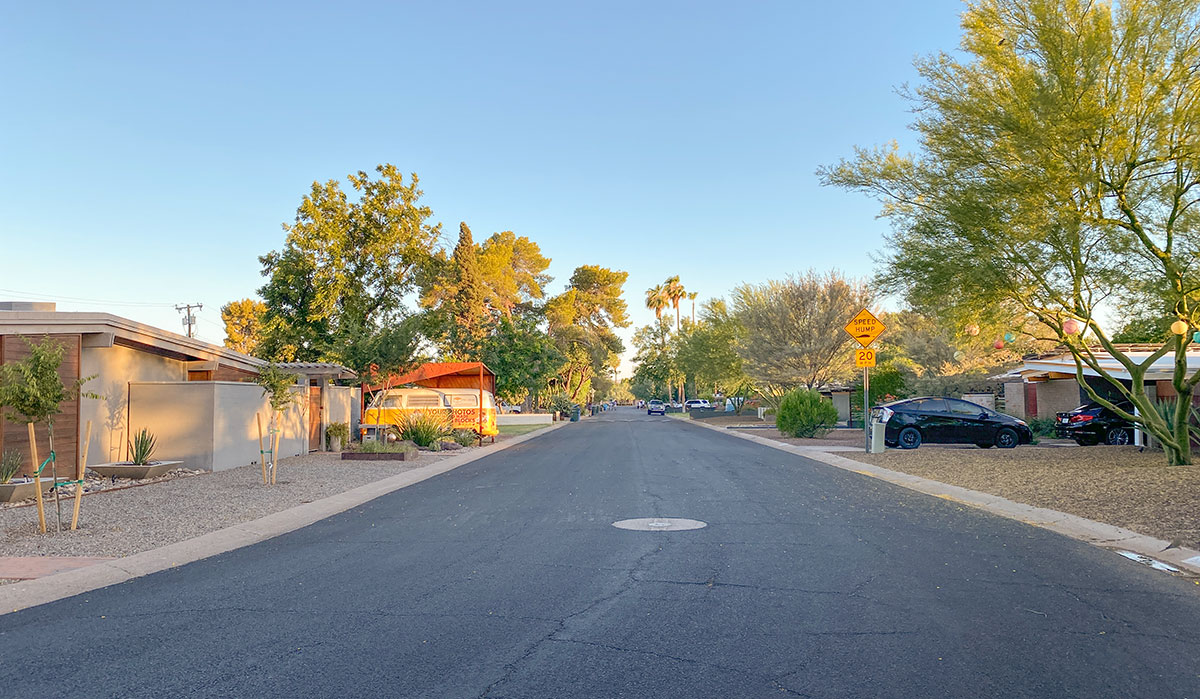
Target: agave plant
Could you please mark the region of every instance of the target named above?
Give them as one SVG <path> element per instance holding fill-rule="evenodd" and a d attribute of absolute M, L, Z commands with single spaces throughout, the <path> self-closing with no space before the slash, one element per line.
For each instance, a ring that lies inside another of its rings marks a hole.
<path fill-rule="evenodd" d="M 148 465 L 156 447 L 156 438 L 144 428 L 137 433 L 129 444 L 130 462 L 135 465 Z"/>
<path fill-rule="evenodd" d="M 1154 402 L 1154 406 L 1159 415 L 1169 424 L 1173 423 L 1175 419 L 1178 402 L 1178 397 L 1170 397 L 1166 398 L 1159 398 Z M 1189 408 L 1188 429 L 1193 440 L 1200 440 L 1200 410 L 1193 406 Z"/>
<path fill-rule="evenodd" d="M 9 483 L 21 467 L 22 459 L 20 452 L 12 450 L 8 450 L 0 454 L 0 484 Z"/>

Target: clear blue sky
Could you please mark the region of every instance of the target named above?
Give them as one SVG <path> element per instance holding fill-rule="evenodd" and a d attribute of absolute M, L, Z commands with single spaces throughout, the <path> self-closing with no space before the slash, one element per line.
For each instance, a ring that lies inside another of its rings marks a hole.
<path fill-rule="evenodd" d="M 530 236 L 550 258 L 557 292 L 578 264 L 599 264 L 630 272 L 625 295 L 638 326 L 653 318 L 643 307 L 644 289 L 675 273 L 703 299 L 723 295 L 741 281 L 760 281 L 813 267 L 866 275 L 886 227 L 869 199 L 818 186 L 813 170 L 850 154 L 852 146 L 896 140 L 912 145 L 908 107 L 894 88 L 914 79 L 913 57 L 958 46 L 958 0 L 841 2 L 641 2 L 457 3 L 72 3 L 7 2 L 0 25 L 0 289 L 92 300 L 58 303 L 61 310 L 106 310 L 175 331 L 182 330 L 173 303 L 202 301 L 199 337 L 220 343 L 219 305 L 252 294 L 262 283 L 257 256 L 282 245 L 282 230 L 311 183 L 388 162 L 420 175 L 427 203 L 451 236 L 465 219 L 479 239 L 499 229 Z"/>

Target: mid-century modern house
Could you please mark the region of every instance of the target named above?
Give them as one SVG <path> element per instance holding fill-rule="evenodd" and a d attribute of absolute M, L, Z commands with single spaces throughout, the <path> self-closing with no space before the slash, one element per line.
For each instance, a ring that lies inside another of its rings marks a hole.
<path fill-rule="evenodd" d="M 1026 357 L 1021 366 L 999 377 L 1004 383 L 1005 412 L 1021 418 L 1053 418 L 1057 412 L 1070 411 L 1091 399 L 1077 381 L 1075 361 L 1069 351 L 1062 349 L 1053 352 Z M 1176 395 L 1172 383 L 1174 368 L 1174 356 L 1172 352 L 1156 361 L 1145 374 L 1144 383 L 1147 394 L 1153 398 L 1164 398 Z M 1104 369 L 1127 386 L 1131 385 L 1132 378 L 1122 364 L 1104 351 L 1095 350 L 1099 363 Z M 1084 379 L 1101 396 L 1115 398 L 1119 397 L 1117 390 L 1096 372 L 1085 366 Z M 1154 345 L 1125 344 L 1116 347 L 1136 362 L 1145 361 L 1160 347 Z M 1200 369 L 1200 346 L 1188 348 L 1187 359 L 1189 374 Z M 1200 395 L 1195 398 L 1200 404 Z"/>
<path fill-rule="evenodd" d="M 83 391 L 100 396 L 66 403 L 53 428 L 58 464 L 75 465 L 89 421 L 91 426 L 87 463 L 94 464 L 123 460 L 130 435 L 144 428 L 157 437 L 156 459 L 183 461 L 186 468 L 220 470 L 259 462 L 258 417 L 267 431 L 271 413 L 261 387 L 252 382 L 266 361 L 104 312 L 58 312 L 52 303 L 0 302 L 0 365 L 28 356 L 28 342 L 50 337 L 66 349 L 60 374 L 65 382 L 91 376 Z M 279 365 L 297 375 L 296 402 L 282 415 L 280 458 L 323 449 L 325 429 L 334 422 L 348 422 L 353 430 L 359 410 L 359 389 L 333 384 L 335 380 L 355 377 L 352 371 L 336 364 L 298 363 Z M 0 419 L 0 450 L 17 450 L 29 461 L 27 426 Z M 39 455 L 48 453 L 46 429 L 38 426 Z"/>

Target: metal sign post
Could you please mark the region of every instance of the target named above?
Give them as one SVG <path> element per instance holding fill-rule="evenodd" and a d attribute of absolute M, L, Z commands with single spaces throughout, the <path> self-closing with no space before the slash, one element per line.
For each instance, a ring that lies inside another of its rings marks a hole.
<path fill-rule="evenodd" d="M 868 349 L 875 339 L 885 330 L 885 326 L 868 309 L 864 308 L 853 318 L 848 323 L 844 329 L 860 344 L 863 349 L 855 350 L 855 364 L 863 369 L 863 411 L 865 451 L 869 453 L 871 449 L 870 418 L 869 368 L 876 365 L 876 354 L 874 350 Z"/>

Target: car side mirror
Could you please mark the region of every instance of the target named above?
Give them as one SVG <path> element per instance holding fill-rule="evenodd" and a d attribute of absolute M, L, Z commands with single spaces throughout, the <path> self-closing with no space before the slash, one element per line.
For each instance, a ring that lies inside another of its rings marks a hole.
<path fill-rule="evenodd" d="M 980 415 L 980 419 L 986 420 L 989 416 L 987 412 L 981 412 Z"/>

